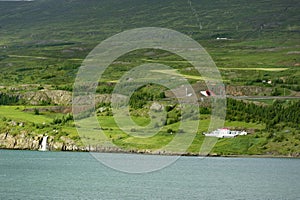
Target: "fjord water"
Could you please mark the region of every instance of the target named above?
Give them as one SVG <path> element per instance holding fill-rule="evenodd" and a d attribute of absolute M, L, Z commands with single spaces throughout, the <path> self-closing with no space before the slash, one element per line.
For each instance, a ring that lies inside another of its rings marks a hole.
<path fill-rule="evenodd" d="M 300 168 L 300 159 L 258 158 L 213 158 L 183 157 L 170 166 L 159 171 L 145 174 L 127 174 L 113 170 L 103 165 L 88 153 L 60 152 L 11 151 L 5 150 L 0 150 L 0 199 L 216 199 L 220 200 L 245 199 L 270 199 L 275 200 L 290 199 L 295 200 L 300 198 Z M 131 154 L 109 154 L 113 160 L 126 157 L 130 158 Z"/>

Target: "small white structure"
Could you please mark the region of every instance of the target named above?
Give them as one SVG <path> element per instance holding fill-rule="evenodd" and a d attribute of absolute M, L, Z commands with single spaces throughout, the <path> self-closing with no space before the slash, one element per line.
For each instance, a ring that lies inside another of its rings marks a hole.
<path fill-rule="evenodd" d="M 208 90 L 204 90 L 206 91 L 200 91 L 201 94 L 206 97 L 212 96 L 216 96 L 215 95 L 212 91 Z"/>
<path fill-rule="evenodd" d="M 209 137 L 226 138 L 233 138 L 237 136 L 246 135 L 247 135 L 247 132 L 243 131 L 233 131 L 229 129 L 224 128 L 222 129 L 218 129 L 210 133 L 204 133 L 204 135 Z"/>
<path fill-rule="evenodd" d="M 270 81 L 269 79 L 267 83 L 271 85 L 272 83 L 271 79 Z"/>
<path fill-rule="evenodd" d="M 220 40 L 228 40 L 228 38 L 224 37 L 218 37 L 215 39 Z"/>

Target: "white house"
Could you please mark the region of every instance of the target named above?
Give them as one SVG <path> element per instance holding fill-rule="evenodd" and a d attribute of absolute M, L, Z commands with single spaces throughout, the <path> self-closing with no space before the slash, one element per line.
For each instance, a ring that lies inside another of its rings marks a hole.
<path fill-rule="evenodd" d="M 218 129 L 214 131 L 213 131 L 210 133 L 204 133 L 204 135 L 210 137 L 227 138 L 233 138 L 237 136 L 243 135 L 247 135 L 247 132 L 243 131 L 232 131 L 229 129 L 224 128 L 222 129 Z"/>

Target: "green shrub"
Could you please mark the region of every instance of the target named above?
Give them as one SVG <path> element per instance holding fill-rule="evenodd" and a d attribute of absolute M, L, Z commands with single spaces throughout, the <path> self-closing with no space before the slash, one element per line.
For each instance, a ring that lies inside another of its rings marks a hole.
<path fill-rule="evenodd" d="M 173 131 L 170 127 L 168 130 L 167 128 L 167 133 L 173 133 Z"/>
<path fill-rule="evenodd" d="M 40 115 L 39 109 L 35 108 L 34 109 L 34 115 Z"/>

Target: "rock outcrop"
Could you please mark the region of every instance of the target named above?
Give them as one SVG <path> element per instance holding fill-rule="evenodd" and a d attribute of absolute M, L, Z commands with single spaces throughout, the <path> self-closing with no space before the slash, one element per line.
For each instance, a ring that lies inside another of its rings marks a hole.
<path fill-rule="evenodd" d="M 22 93 L 20 93 L 17 95 L 19 99 L 22 99 L 32 105 L 39 105 L 44 103 L 48 104 L 65 105 L 71 105 L 72 101 L 72 92 L 60 90 L 42 90 L 38 91 L 33 91 Z M 96 93 L 95 98 L 96 103 L 103 102 L 110 102 L 111 95 L 105 94 L 97 94 Z"/>
<path fill-rule="evenodd" d="M 238 96 L 270 96 L 272 92 L 272 88 L 265 87 L 249 86 L 233 86 L 229 85 L 227 86 L 226 87 L 226 93 L 227 95 Z"/>
<path fill-rule="evenodd" d="M 9 149 L 28 150 L 38 150 L 40 147 L 44 135 L 37 135 L 33 136 L 28 133 L 29 132 L 23 131 L 20 134 L 16 135 L 10 134 L 9 132 L 3 133 L 0 134 L 0 148 L 5 149 Z M 47 142 L 47 143 L 49 150 L 58 151 L 78 151 L 80 150 L 85 152 L 86 148 L 80 147 L 78 147 L 74 141 L 69 138 L 63 137 L 64 136 L 61 137 L 59 142 L 54 140 L 54 136 L 49 136 Z"/>
<path fill-rule="evenodd" d="M 159 102 L 155 102 L 151 104 L 153 105 L 150 106 L 150 109 L 154 111 L 159 111 L 157 112 L 162 111 L 164 110 L 164 106 L 163 105 L 158 103 Z"/>
<path fill-rule="evenodd" d="M 71 103 L 72 97 L 72 93 L 67 91 L 59 90 L 39 90 L 41 91 L 29 92 L 19 94 L 19 99 L 23 99 L 28 102 L 32 105 L 38 105 L 42 103 L 50 103 L 60 105 L 70 105 Z"/>

